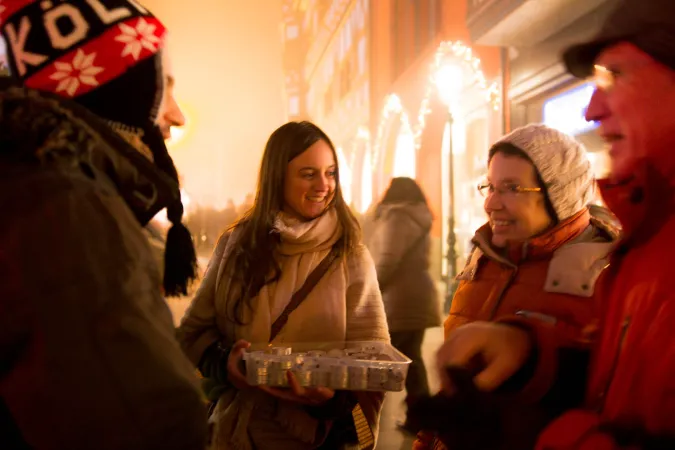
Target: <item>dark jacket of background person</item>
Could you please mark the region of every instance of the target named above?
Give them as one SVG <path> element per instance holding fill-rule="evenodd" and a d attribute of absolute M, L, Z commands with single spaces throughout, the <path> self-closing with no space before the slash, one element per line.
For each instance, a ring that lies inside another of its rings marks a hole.
<path fill-rule="evenodd" d="M 51 449 L 202 449 L 207 435 L 206 411 L 192 368 L 176 343 L 170 312 L 161 295 L 161 278 L 141 227 L 164 206 L 178 197 L 178 187 L 98 118 L 79 105 L 47 94 L 16 88 L 0 91 L 0 285 L 3 291 L 0 301 L 0 444 L 3 449 L 24 448 Z"/>
<path fill-rule="evenodd" d="M 379 282 L 383 297 L 390 332 L 420 330 L 441 325 L 440 308 L 437 292 L 429 271 L 430 232 L 432 221 L 432 215 L 425 203 L 395 203 L 379 205 L 372 235 L 369 242 L 369 248 L 375 262 Z"/>

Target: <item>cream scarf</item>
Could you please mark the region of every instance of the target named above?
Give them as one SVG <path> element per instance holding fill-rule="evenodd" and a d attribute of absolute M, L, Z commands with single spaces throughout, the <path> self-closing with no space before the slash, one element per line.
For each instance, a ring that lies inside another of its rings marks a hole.
<path fill-rule="evenodd" d="M 283 212 L 277 215 L 273 232 L 280 235 L 281 240 L 276 257 L 281 269 L 280 279 L 263 287 L 252 303 L 253 310 L 245 309 L 244 324 L 235 328 L 236 337 L 254 343 L 268 343 L 272 324 L 281 314 L 289 303 L 293 294 L 300 289 L 309 275 L 330 251 L 332 247 L 342 235 L 342 228 L 339 223 L 335 209 L 331 208 L 324 214 L 315 220 L 303 222 Z M 316 310 L 316 307 L 323 308 L 326 304 L 314 304 L 314 302 L 303 302 L 303 306 L 293 313 L 296 319 L 299 315 L 321 315 L 324 311 Z M 283 339 L 290 343 L 292 340 L 307 341 L 301 330 L 284 329 L 274 341 Z M 333 339 L 340 340 L 344 338 L 344 330 L 337 330 L 341 335 L 331 336 L 323 335 L 322 340 Z M 338 303 L 344 304 L 344 297 Z"/>
<path fill-rule="evenodd" d="M 280 234 L 281 242 L 277 250 L 277 261 L 282 269 L 279 281 L 264 286 L 252 303 L 252 309 L 245 309 L 244 325 L 232 325 L 233 329 L 220 331 L 225 335 L 255 343 L 268 343 L 270 335 L 271 325 L 289 303 L 292 296 L 304 283 L 309 274 L 322 260 L 342 235 L 342 230 L 335 210 L 331 208 L 319 218 L 304 223 L 282 212 L 277 215 L 273 232 Z M 315 440 L 320 429 L 320 422 L 308 415 L 300 405 L 279 401 L 258 391 L 230 391 L 222 396 L 212 418 L 216 426 L 215 449 L 225 449 L 250 450 L 254 448 L 275 449 L 291 448 L 296 449 L 310 449 L 315 447 Z M 345 315 L 345 290 L 333 285 L 332 268 L 292 316 L 274 342 L 344 341 L 346 334 L 346 323 L 325 319 Z M 218 295 L 216 309 L 224 313 L 227 307 L 227 280 L 222 280 L 222 295 Z M 305 322 L 315 326 L 302 326 Z M 283 444 L 288 441 L 290 448 Z M 231 238 L 236 239 L 236 231 Z"/>

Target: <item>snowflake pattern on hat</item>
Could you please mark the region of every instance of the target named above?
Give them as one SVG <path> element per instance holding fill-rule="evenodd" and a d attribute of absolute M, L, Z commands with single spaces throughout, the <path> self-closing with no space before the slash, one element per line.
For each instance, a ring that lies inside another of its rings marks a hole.
<path fill-rule="evenodd" d="M 95 76 L 105 70 L 101 67 L 94 66 L 94 61 L 96 57 L 96 53 L 92 53 L 87 55 L 79 48 L 71 63 L 61 62 L 58 61 L 54 63 L 57 70 L 49 79 L 60 81 L 55 90 L 58 93 L 64 91 L 71 97 L 74 97 L 82 84 L 94 87 L 100 85 Z"/>
<path fill-rule="evenodd" d="M 137 3 L 127 0 L 71 0 L 66 3 L 29 0 L 0 0 L 0 28 L 6 41 L 11 72 L 27 86 L 36 89 L 49 91 L 72 98 L 84 95 L 116 79 L 141 62 L 158 54 L 162 47 L 166 31 L 163 25 L 148 11 Z"/>
<path fill-rule="evenodd" d="M 161 42 L 161 38 L 156 35 L 157 25 L 149 23 L 142 17 L 137 21 L 136 28 L 124 23 L 119 23 L 119 28 L 122 32 L 114 40 L 125 44 L 124 48 L 121 55 L 123 57 L 131 54 L 135 60 L 139 59 L 142 48 L 154 53 L 157 51 L 158 46 Z"/>

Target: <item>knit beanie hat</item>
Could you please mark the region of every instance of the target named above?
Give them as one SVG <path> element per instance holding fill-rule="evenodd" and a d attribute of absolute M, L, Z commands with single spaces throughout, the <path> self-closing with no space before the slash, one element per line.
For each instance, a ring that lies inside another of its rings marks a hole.
<path fill-rule="evenodd" d="M 71 98 L 102 118 L 126 140 L 150 159 L 178 184 L 178 174 L 166 147 L 156 122 L 164 91 L 164 77 L 161 51 L 164 45 L 166 30 L 159 20 L 134 0 L 72 0 L 65 2 L 50 0 L 13 0 L 0 2 L 0 24 L 6 44 L 11 75 L 27 87 Z M 196 257 L 190 233 L 182 223 L 183 206 L 179 198 L 167 207 L 167 215 L 172 224 L 167 237 L 165 256 L 164 287 L 166 296 L 186 294 L 188 283 L 196 277 Z"/>
<path fill-rule="evenodd" d="M 592 201 L 594 192 L 594 179 L 587 153 L 583 145 L 575 139 L 557 130 L 541 124 L 531 124 L 515 130 L 495 143 L 493 147 L 504 143 L 508 143 L 522 150 L 531 160 L 544 183 L 549 200 L 560 221 L 567 219 L 580 211 Z"/>

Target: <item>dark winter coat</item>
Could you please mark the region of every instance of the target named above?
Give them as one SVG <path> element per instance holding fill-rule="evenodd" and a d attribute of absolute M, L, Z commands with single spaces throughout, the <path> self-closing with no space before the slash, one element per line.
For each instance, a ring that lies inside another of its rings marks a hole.
<path fill-rule="evenodd" d="M 422 203 L 381 205 L 378 210 L 369 244 L 369 248 L 375 262 L 379 282 L 382 293 L 390 332 L 419 330 L 441 325 L 440 304 L 434 283 L 429 273 L 430 234 L 432 217 L 428 207 Z"/>
<path fill-rule="evenodd" d="M 0 295 L 0 445 L 4 449 L 33 447 L 39 449 L 204 449 L 207 433 L 205 407 L 192 368 L 175 341 L 171 315 L 161 295 L 159 273 L 141 226 L 178 194 L 176 186 L 139 153 L 108 128 L 106 124 L 78 105 L 44 94 L 18 88 L 0 89 Z"/>

